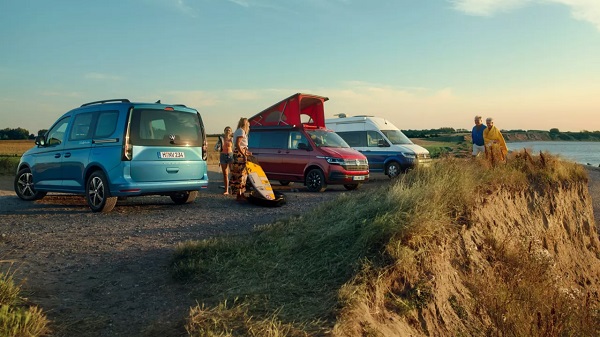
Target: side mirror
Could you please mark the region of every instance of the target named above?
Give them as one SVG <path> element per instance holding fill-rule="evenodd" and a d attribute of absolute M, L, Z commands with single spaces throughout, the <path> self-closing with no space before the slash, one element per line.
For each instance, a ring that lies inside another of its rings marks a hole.
<path fill-rule="evenodd" d="M 378 142 L 378 147 L 388 147 L 389 145 L 384 139 L 380 139 Z"/>
<path fill-rule="evenodd" d="M 45 136 L 41 135 L 42 136 L 37 136 L 35 139 L 35 144 L 39 146 L 45 146 L 46 144 Z"/>
<path fill-rule="evenodd" d="M 298 143 L 297 148 L 303 150 L 310 151 L 310 149 L 308 145 L 304 143 Z"/>

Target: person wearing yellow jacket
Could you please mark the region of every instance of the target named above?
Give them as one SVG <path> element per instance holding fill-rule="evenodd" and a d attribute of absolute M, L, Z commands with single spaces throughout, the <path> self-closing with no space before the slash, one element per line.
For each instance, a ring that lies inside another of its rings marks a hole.
<path fill-rule="evenodd" d="M 486 128 L 483 132 L 484 139 L 486 151 L 486 157 L 490 157 L 498 159 L 504 161 L 506 157 L 508 150 L 506 143 L 500 131 L 494 124 L 493 118 L 489 117 L 486 120 Z"/>

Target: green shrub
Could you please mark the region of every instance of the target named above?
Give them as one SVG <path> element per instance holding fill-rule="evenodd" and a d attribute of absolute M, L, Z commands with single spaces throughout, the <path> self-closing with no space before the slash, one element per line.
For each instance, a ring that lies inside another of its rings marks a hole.
<path fill-rule="evenodd" d="M 20 159 L 19 157 L 11 156 L 0 156 L 0 174 L 9 174 L 14 175 L 16 172 L 17 167 Z"/>

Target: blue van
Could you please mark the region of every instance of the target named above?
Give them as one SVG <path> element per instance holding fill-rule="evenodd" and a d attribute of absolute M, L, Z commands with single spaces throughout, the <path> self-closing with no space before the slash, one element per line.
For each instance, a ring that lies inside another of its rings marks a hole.
<path fill-rule="evenodd" d="M 177 204 L 192 203 L 198 195 L 198 191 L 208 187 L 206 136 L 201 116 L 196 110 L 185 106 L 154 103 L 135 103 L 125 99 L 113 99 L 87 103 L 66 113 L 55 122 L 45 135 L 36 137 L 35 147 L 24 153 L 19 163 L 14 182 L 14 189 L 19 198 L 29 201 L 42 198 L 49 192 L 71 193 L 84 195 L 88 205 L 95 212 L 108 212 L 113 209 L 119 197 L 150 195 L 167 195 Z"/>

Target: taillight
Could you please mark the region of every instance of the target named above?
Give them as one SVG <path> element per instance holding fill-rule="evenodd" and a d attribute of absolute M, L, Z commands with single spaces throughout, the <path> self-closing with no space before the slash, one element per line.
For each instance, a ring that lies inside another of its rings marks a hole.
<path fill-rule="evenodd" d="M 207 143 L 206 138 L 204 138 L 202 148 L 202 158 L 205 162 L 207 159 Z"/>
<path fill-rule="evenodd" d="M 132 146 L 128 141 L 124 143 L 123 148 L 123 160 L 128 160 L 129 162 L 132 158 Z"/>
<path fill-rule="evenodd" d="M 132 115 L 131 108 L 128 115 L 128 121 L 125 136 L 123 143 L 122 158 L 122 160 L 126 161 L 130 161 L 132 158 L 132 146 L 130 142 L 130 128 Z"/>

